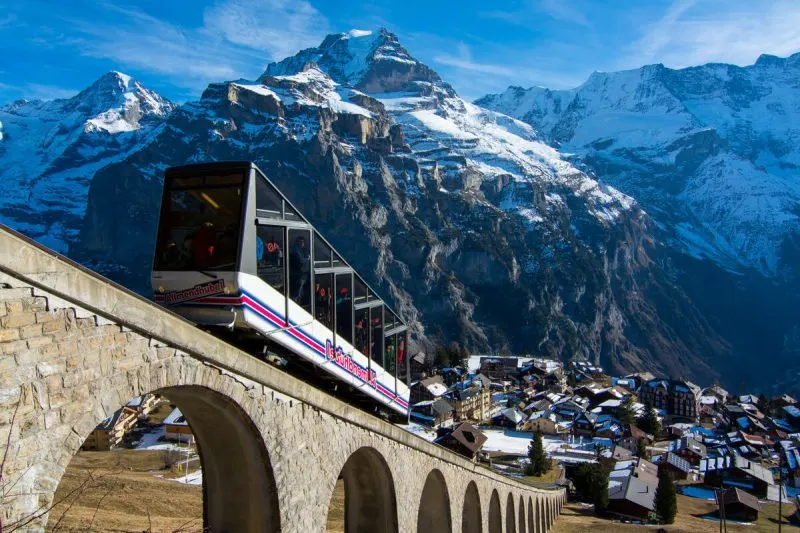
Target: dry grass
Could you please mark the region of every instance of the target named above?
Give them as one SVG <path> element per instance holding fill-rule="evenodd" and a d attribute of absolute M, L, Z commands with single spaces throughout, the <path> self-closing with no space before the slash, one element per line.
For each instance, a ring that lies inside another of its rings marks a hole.
<path fill-rule="evenodd" d="M 663 526 L 646 526 L 627 524 L 596 517 L 591 507 L 575 503 L 569 503 L 565 506 L 552 531 L 554 533 L 576 533 L 605 532 L 622 533 L 639 531 L 643 528 L 654 530 L 662 528 L 671 533 L 719 533 L 719 522 L 701 518 L 698 516 L 716 511 L 716 505 L 711 502 L 685 496 L 678 494 L 678 513 L 674 524 Z M 742 532 L 753 533 L 774 533 L 777 529 L 778 504 L 761 504 L 761 510 L 758 521 L 752 525 L 739 525 L 728 522 L 727 529 L 730 533 Z M 791 524 L 789 518 L 795 509 L 793 505 L 783 505 L 784 525 L 785 531 L 800 531 L 796 524 Z"/>
<path fill-rule="evenodd" d="M 342 479 L 338 479 L 332 495 L 327 518 L 327 524 L 326 529 L 327 533 L 344 533 L 344 519 L 345 497 L 344 483 Z"/>
<path fill-rule="evenodd" d="M 80 452 L 73 458 L 56 492 L 56 501 L 63 500 L 50 513 L 47 531 L 176 531 L 202 531 L 202 487 L 183 484 L 157 477 L 169 474 L 170 470 L 164 470 L 164 459 L 161 451 L 116 450 L 112 452 Z M 82 485 L 70 498 L 66 496 Z"/>

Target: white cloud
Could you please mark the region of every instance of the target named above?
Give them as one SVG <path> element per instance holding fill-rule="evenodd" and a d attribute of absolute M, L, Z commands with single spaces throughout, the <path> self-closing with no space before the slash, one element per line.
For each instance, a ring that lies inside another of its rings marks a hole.
<path fill-rule="evenodd" d="M 464 42 L 457 43 L 458 55 L 444 54 L 434 55 L 433 60 L 440 64 L 455 67 L 459 69 L 488 74 L 492 74 L 504 76 L 510 76 L 514 75 L 514 70 L 506 66 L 495 64 L 479 63 L 472 60 L 470 49 Z"/>
<path fill-rule="evenodd" d="M 208 31 L 219 33 L 232 43 L 267 52 L 272 59 L 281 59 L 303 48 L 319 44 L 321 36 L 329 30 L 327 21 L 309 2 L 302 0 L 227 0 L 205 10 L 203 18 L 205 27 Z"/>
<path fill-rule="evenodd" d="M 208 8 L 203 15 L 203 25 L 194 29 L 177 26 L 136 9 L 105 3 L 97 4 L 103 9 L 117 15 L 113 24 L 100 23 L 96 20 L 72 20 L 72 25 L 81 37 L 66 42 L 75 46 L 86 56 L 111 59 L 117 63 L 120 69 L 134 69 L 166 75 L 175 86 L 197 90 L 201 89 L 209 82 L 256 76 L 261 73 L 267 62 L 295 53 L 302 47 L 319 44 L 327 28 L 327 21 L 312 5 L 303 0 L 224 0 Z"/>
<path fill-rule="evenodd" d="M 664 15 L 648 27 L 646 33 L 632 44 L 628 54 L 621 63 L 620 67 L 635 67 L 645 63 L 660 62 L 672 67 L 682 67 L 712 62 L 723 62 L 741 65 L 751 64 L 763 53 L 785 56 L 800 51 L 800 2 L 780 0 L 768 6 L 758 2 L 734 4 L 718 2 L 700 4 L 693 0 L 677 0 L 672 3 Z"/>
<path fill-rule="evenodd" d="M 578 24 L 584 26 L 589 26 L 589 22 L 584 14 L 577 8 L 570 4 L 569 0 L 537 0 L 536 5 L 539 9 L 547 14 L 551 17 L 556 20 Z"/>

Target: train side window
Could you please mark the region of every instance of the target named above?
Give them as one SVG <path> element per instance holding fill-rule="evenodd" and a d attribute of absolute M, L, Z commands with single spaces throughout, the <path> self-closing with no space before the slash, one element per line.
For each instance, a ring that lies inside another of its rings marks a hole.
<path fill-rule="evenodd" d="M 354 343 L 356 350 L 366 356 L 369 356 L 369 338 L 370 334 L 369 313 L 369 308 L 355 310 Z"/>
<path fill-rule="evenodd" d="M 311 279 L 310 231 L 306 230 L 288 229 L 289 240 L 289 297 L 304 309 L 311 313 L 312 292 Z"/>
<path fill-rule="evenodd" d="M 285 233 L 283 227 L 269 226 L 257 226 L 256 253 L 258 277 L 267 283 L 285 297 L 286 293 Z"/>
<path fill-rule="evenodd" d="M 395 375 L 396 355 L 396 335 L 387 335 L 384 340 L 384 359 L 383 368 L 392 375 Z"/>
<path fill-rule="evenodd" d="M 333 254 L 333 261 L 332 266 L 337 267 L 346 265 L 342 258 L 334 251 Z"/>
<path fill-rule="evenodd" d="M 408 375 L 407 332 L 405 331 L 397 334 L 396 356 L 397 362 L 396 369 L 397 367 L 397 378 L 404 383 L 408 383 Z"/>
<path fill-rule="evenodd" d="M 333 299 L 333 274 L 328 273 L 326 274 L 316 274 L 314 278 L 315 290 L 315 319 L 333 332 L 334 297 Z"/>
<path fill-rule="evenodd" d="M 331 266 L 331 258 L 332 250 L 319 235 L 316 231 L 314 234 L 314 268 L 325 268 Z"/>
<path fill-rule="evenodd" d="M 367 288 L 365 283 L 357 276 L 355 276 L 354 281 L 354 304 L 362 303 L 367 301 Z"/>
<path fill-rule="evenodd" d="M 370 316 L 371 336 L 370 353 L 373 361 L 382 366 L 383 364 L 383 305 L 370 308 Z"/>
<path fill-rule="evenodd" d="M 278 192 L 261 176 L 257 172 L 256 177 L 256 207 L 258 215 L 268 218 L 275 218 L 280 219 L 282 215 L 282 199 Z"/>
<path fill-rule="evenodd" d="M 349 343 L 353 343 L 352 290 L 352 275 L 348 273 L 346 274 L 336 274 L 336 294 L 335 298 L 336 314 L 336 329 L 337 339 L 341 338 Z"/>
<path fill-rule="evenodd" d="M 386 307 L 384 313 L 384 331 L 388 331 L 394 328 L 395 324 L 395 317 L 394 313 L 390 311 L 388 307 Z"/>

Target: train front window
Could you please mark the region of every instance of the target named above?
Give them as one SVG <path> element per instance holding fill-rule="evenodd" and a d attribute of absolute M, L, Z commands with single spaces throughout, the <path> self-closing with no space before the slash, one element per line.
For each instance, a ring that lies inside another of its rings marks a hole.
<path fill-rule="evenodd" d="M 243 178 L 241 174 L 218 176 L 201 176 L 166 178 L 164 199 L 162 204 L 154 263 L 154 270 L 188 271 L 192 270 L 215 271 L 235 271 L 238 255 L 243 195 Z"/>
<path fill-rule="evenodd" d="M 315 319 L 333 332 L 334 297 L 333 299 L 333 274 L 328 273 L 326 274 L 316 274 L 314 279 L 315 289 Z"/>
<path fill-rule="evenodd" d="M 371 314 L 370 313 L 371 335 L 370 353 L 373 361 L 380 365 L 383 365 L 383 314 L 382 316 L 383 307 L 380 306 L 370 308 Z"/>
<path fill-rule="evenodd" d="M 290 249 L 289 250 L 289 279 L 290 283 L 289 290 L 289 297 L 302 308 L 311 313 L 311 306 L 313 287 L 311 287 L 311 254 L 310 231 L 304 230 L 289 229 L 288 233 Z"/>
<path fill-rule="evenodd" d="M 349 343 L 353 343 L 352 332 L 353 321 L 352 312 L 352 275 L 348 273 L 346 274 L 336 274 L 336 298 L 335 302 L 336 310 L 336 330 L 337 338 L 343 339 Z"/>
<path fill-rule="evenodd" d="M 257 226 L 256 250 L 257 268 L 258 277 L 267 283 L 284 296 L 286 295 L 285 275 L 286 271 L 285 252 L 285 232 L 283 227 L 269 226 Z"/>

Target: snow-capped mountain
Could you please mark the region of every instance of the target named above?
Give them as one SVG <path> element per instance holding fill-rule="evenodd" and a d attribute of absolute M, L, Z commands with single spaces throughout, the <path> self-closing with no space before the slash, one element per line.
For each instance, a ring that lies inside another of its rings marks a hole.
<path fill-rule="evenodd" d="M 0 204 L 0 221 L 26 232 L 58 251 L 65 251 L 74 240 L 82 224 L 87 201 L 89 184 L 94 173 L 114 161 L 122 159 L 138 147 L 174 108 L 173 104 L 126 75 L 118 72 L 109 72 L 72 98 L 48 101 L 19 101 L 0 107 L 0 174 L 3 184 L 3 198 Z"/>
<path fill-rule="evenodd" d="M 79 236 L 69 246 L 70 255 L 143 292 L 148 285 L 163 170 L 169 166 L 208 160 L 254 160 L 360 271 L 391 300 L 415 330 L 420 344 L 458 340 L 474 349 L 536 353 L 564 358 L 585 357 L 618 369 L 644 368 L 706 380 L 719 376 L 730 382 L 760 363 L 754 359 L 736 358 L 732 342 L 676 282 L 652 223 L 634 199 L 580 171 L 525 122 L 465 101 L 433 70 L 416 60 L 389 31 L 330 34 L 321 45 L 269 66 L 257 80 L 237 80 L 210 84 L 199 101 L 183 104 L 139 130 L 135 148 L 122 148 L 93 172 Z M 5 169 L 10 145 L 0 157 L 0 169 Z M 100 110 L 74 126 L 80 131 Z M 15 227 L 38 219 L 30 212 Z M 36 178 L 48 184 L 51 175 Z"/>
<path fill-rule="evenodd" d="M 608 182 L 635 197 L 656 220 L 666 226 L 670 238 L 694 256 L 707 257 L 732 270 L 752 268 L 770 276 L 780 273 L 786 266 L 784 255 L 786 245 L 792 246 L 800 228 L 800 182 L 797 178 L 800 158 L 800 53 L 785 59 L 765 55 L 749 67 L 717 64 L 674 70 L 656 64 L 630 71 L 594 74 L 575 90 L 553 91 L 537 87 L 526 89 L 512 87 L 502 94 L 485 96 L 476 103 L 530 123 L 564 151 L 578 155 L 584 164 Z"/>

